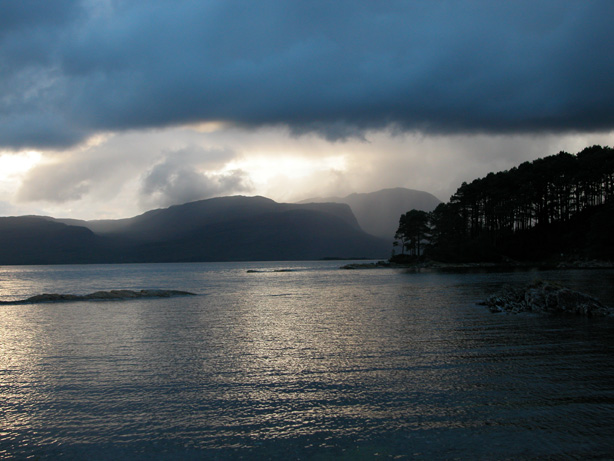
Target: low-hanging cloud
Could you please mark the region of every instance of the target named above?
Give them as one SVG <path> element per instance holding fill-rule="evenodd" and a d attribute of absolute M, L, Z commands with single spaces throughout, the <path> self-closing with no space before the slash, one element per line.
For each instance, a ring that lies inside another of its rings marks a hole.
<path fill-rule="evenodd" d="M 216 121 L 248 127 L 285 124 L 294 133 L 316 132 L 329 139 L 360 137 L 368 130 L 384 128 L 435 133 L 521 133 L 599 131 L 614 129 L 614 89 L 612 52 L 614 4 L 608 0 L 585 2 L 560 0 L 503 2 L 335 1 L 291 2 L 214 0 L 206 2 L 153 0 L 147 2 L 73 1 L 52 2 L 2 2 L 0 8 L 0 147 L 15 149 L 32 147 L 56 149 L 77 144 L 95 133 Z"/>
<path fill-rule="evenodd" d="M 205 165 L 212 167 L 219 167 L 221 162 L 230 160 L 235 153 L 226 149 L 202 149 L 192 148 L 167 153 L 165 158 L 150 169 L 143 177 L 140 192 L 140 200 L 144 206 L 168 206 L 217 196 L 252 191 L 252 186 L 247 173 L 239 169 L 222 172 L 218 171 L 208 172 L 199 170 Z"/>

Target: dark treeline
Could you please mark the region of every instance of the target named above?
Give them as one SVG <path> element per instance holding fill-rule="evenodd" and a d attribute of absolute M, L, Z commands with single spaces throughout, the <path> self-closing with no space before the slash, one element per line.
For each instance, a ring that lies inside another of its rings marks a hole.
<path fill-rule="evenodd" d="M 433 259 L 448 261 L 496 261 L 506 257 L 521 260 L 540 260 L 556 257 L 587 257 L 611 260 L 614 256 L 614 246 L 610 243 L 614 230 L 614 211 L 612 201 L 614 194 L 614 149 L 609 147 L 591 146 L 574 155 L 564 152 L 522 164 L 508 171 L 489 174 L 485 177 L 461 185 L 448 203 L 441 204 L 431 213 L 411 211 L 401 217 L 399 230 L 394 237 L 401 242 L 402 253 L 407 249 L 412 256 L 420 255 L 420 240 L 424 243 L 424 254 Z M 427 222 L 428 230 L 420 226 L 420 222 Z"/>

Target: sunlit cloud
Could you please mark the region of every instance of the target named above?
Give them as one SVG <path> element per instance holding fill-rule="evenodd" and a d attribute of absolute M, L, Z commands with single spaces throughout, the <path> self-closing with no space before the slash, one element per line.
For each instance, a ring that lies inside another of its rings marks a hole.
<path fill-rule="evenodd" d="M 256 184 L 266 185 L 278 177 L 283 177 L 290 180 L 309 177 L 315 174 L 330 170 L 343 171 L 346 169 L 346 159 L 342 156 L 334 156 L 315 159 L 291 154 L 280 157 L 276 156 L 267 156 L 260 154 L 251 155 L 247 152 L 244 159 L 229 163 L 226 167 L 228 170 L 239 169 L 249 172 L 250 176 Z"/>
<path fill-rule="evenodd" d="M 19 176 L 25 173 L 41 161 L 42 155 L 40 152 L 35 151 L 15 152 L 0 152 L 0 181 L 5 180 Z"/>
<path fill-rule="evenodd" d="M 614 133 L 581 134 L 537 136 L 529 135 L 451 135 L 429 136 L 418 133 L 392 133 L 388 131 L 369 131 L 364 140 L 353 139 L 332 142 L 310 134 L 297 137 L 282 128 L 247 130 L 227 126 L 208 132 L 199 132 L 187 127 L 108 134 L 69 151 L 5 154 L 0 157 L 13 170 L 10 183 L 3 181 L 3 200 L 15 204 L 14 212 L 33 212 L 70 217 L 97 218 L 118 218 L 136 215 L 149 209 L 223 195 L 262 195 L 278 201 L 292 202 L 317 197 L 344 196 L 354 192 L 369 192 L 392 187 L 405 187 L 429 192 L 446 201 L 462 183 L 485 175 L 489 172 L 509 169 L 525 161 L 554 154 L 562 150 L 574 153 L 591 144 L 614 145 Z"/>
<path fill-rule="evenodd" d="M 200 133 L 210 133 L 214 132 L 219 131 L 228 127 L 232 125 L 226 122 L 216 121 L 206 121 L 204 122 L 199 122 L 185 125 L 186 128 L 194 130 Z"/>

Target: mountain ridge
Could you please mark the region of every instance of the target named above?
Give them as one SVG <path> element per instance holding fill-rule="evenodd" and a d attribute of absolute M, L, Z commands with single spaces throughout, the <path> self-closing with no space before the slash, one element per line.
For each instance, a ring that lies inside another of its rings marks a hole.
<path fill-rule="evenodd" d="M 432 211 L 442 202 L 436 197 L 428 192 L 398 187 L 383 189 L 368 193 L 353 193 L 344 197 L 335 197 L 313 198 L 301 201 L 298 203 L 322 203 L 326 202 L 343 203 L 349 205 L 359 224 L 364 231 L 372 235 L 387 239 L 392 240 L 398 227 L 400 216 L 410 210 L 415 209 L 428 212 Z"/>
<path fill-rule="evenodd" d="M 148 211 L 135 217 L 116 220 L 98 220 L 88 221 L 37 216 L 0 218 L 0 264 L 32 264 L 211 261 L 296 260 L 334 258 L 381 258 L 387 256 L 391 243 L 367 234 L 360 227 L 349 206 L 345 204 L 327 203 L 293 204 L 279 203 L 264 197 L 229 196 L 204 200 Z"/>

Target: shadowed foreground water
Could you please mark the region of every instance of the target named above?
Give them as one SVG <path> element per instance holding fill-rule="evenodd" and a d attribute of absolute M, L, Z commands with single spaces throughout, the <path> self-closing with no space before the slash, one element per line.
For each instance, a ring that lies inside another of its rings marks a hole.
<path fill-rule="evenodd" d="M 183 264 L 32 267 L 0 267 L 0 300 L 19 299 L 45 292 L 80 293 L 113 289 L 179 289 L 201 294 L 188 298 L 0 306 L 0 457 L 51 459 L 173 459 L 232 458 L 317 459 L 340 458 L 495 459 L 614 458 L 614 320 L 493 314 L 475 303 L 505 283 L 520 284 L 538 278 L 563 281 L 612 303 L 614 271 L 529 272 L 486 274 L 411 274 L 389 270 L 341 271 L 336 263 L 309 263 Z"/>

